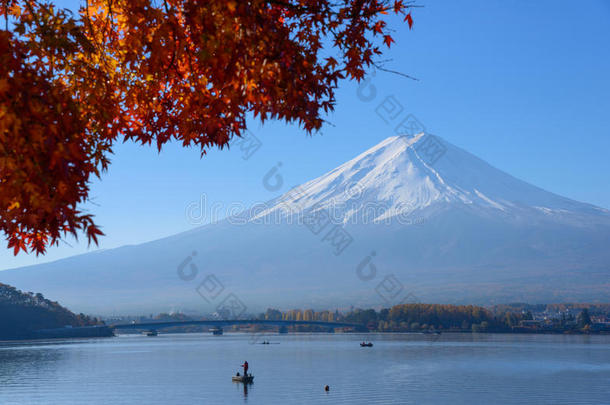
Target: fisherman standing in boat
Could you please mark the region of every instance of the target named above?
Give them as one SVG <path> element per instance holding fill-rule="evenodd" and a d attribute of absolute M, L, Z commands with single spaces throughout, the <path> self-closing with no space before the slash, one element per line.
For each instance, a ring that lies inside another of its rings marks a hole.
<path fill-rule="evenodd" d="M 241 383 L 246 384 L 250 384 L 253 382 L 254 376 L 248 372 L 249 370 L 248 362 L 246 360 L 243 365 L 240 366 L 243 367 L 244 371 L 244 375 L 242 377 L 238 371 L 236 375 L 232 377 L 232 381 Z"/>

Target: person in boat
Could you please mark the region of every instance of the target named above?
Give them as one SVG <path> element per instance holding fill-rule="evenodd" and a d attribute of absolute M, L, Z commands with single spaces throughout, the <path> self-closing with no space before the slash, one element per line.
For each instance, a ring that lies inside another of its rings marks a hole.
<path fill-rule="evenodd" d="M 242 366 L 244 369 L 244 376 L 247 377 L 248 375 L 248 370 L 249 366 L 247 361 L 246 360 Z"/>

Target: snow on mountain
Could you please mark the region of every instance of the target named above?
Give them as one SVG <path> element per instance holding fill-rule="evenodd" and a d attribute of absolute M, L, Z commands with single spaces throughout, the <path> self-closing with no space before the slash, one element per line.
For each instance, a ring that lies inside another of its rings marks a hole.
<path fill-rule="evenodd" d="M 505 215 L 521 216 L 527 210 L 562 217 L 567 213 L 580 214 L 608 214 L 607 210 L 568 199 L 543 190 L 515 178 L 491 166 L 473 155 L 434 136 L 422 134 L 412 137 L 396 136 L 390 137 L 351 160 L 331 171 L 292 190 L 270 203 L 268 208 L 252 216 L 254 221 L 269 215 L 285 216 L 310 211 L 329 210 L 337 222 L 344 223 L 378 222 L 397 216 L 406 216 L 416 211 L 421 211 L 437 206 L 460 205 L 499 210 Z M 431 147 L 435 153 L 429 154 Z"/>

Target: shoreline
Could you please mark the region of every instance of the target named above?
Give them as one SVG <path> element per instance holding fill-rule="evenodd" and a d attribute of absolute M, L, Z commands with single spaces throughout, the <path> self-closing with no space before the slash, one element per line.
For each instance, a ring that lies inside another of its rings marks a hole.
<path fill-rule="evenodd" d="M 33 342 L 50 340 L 69 339 L 79 339 L 108 338 L 120 336 L 138 336 L 142 333 L 114 333 L 111 328 L 102 326 L 103 327 L 95 327 L 95 333 L 93 328 L 65 328 L 54 330 L 37 331 L 26 337 L 8 338 L 1 338 L 0 343 L 25 342 Z M 575 331 L 489 331 L 474 332 L 469 331 L 452 330 L 439 333 L 412 332 L 408 331 L 364 331 L 342 332 L 334 333 L 338 335 L 372 335 L 376 334 L 387 335 L 421 335 L 438 337 L 447 334 L 496 335 L 554 335 L 585 336 L 610 336 L 610 331 L 593 331 L 589 332 Z M 332 333 L 316 331 L 303 331 L 284 333 L 279 333 L 276 331 L 228 331 L 224 334 L 237 335 L 250 335 L 259 334 L 267 336 L 280 335 L 327 335 Z M 166 333 L 161 332 L 160 335 L 213 334 L 209 332 L 188 332 L 173 331 Z M 86 332 L 82 329 L 88 329 Z"/>

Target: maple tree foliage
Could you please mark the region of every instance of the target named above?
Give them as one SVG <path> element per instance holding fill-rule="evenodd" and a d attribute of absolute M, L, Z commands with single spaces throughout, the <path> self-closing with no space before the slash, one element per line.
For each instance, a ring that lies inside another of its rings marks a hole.
<path fill-rule="evenodd" d="M 360 79 L 381 52 L 380 46 L 390 46 L 393 41 L 385 20 L 391 14 L 401 14 L 410 28 L 413 24 L 410 1 L 346 0 L 333 2 L 326 0 L 165 0 L 85 0 L 76 16 L 46 1 L 1 0 L 0 13 L 6 25 L 0 32 L 0 228 L 7 236 L 9 249 L 42 253 L 66 235 L 83 231 L 91 242 L 102 234 L 90 215 L 78 209 L 88 198 L 90 179 L 108 168 L 113 142 L 127 140 L 154 145 L 160 150 L 168 140 L 199 148 L 203 154 L 212 146 L 225 147 L 246 128 L 246 116 L 249 112 L 262 121 L 275 119 L 298 123 L 308 134 L 322 127 L 324 114 L 334 109 L 337 84 L 340 79 Z"/>

